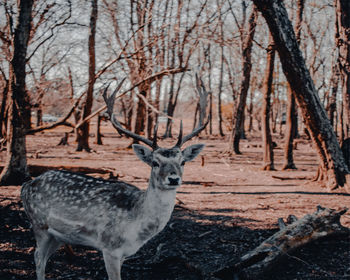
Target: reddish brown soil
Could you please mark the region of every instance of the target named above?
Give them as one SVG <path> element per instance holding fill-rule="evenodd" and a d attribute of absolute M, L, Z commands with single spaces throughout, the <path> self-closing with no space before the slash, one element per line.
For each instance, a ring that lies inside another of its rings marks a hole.
<path fill-rule="evenodd" d="M 298 147 L 295 151 L 295 162 L 298 169 L 290 171 L 280 171 L 282 166 L 283 142 L 276 136 L 274 140 L 279 144 L 274 151 L 277 171 L 261 171 L 262 159 L 262 151 L 259 138 L 253 137 L 241 141 L 242 155 L 229 155 L 226 151 L 228 147 L 227 141 L 223 138 L 204 136 L 191 142 L 205 142 L 207 146 L 200 157 L 185 166 L 184 183 L 177 195 L 178 201 L 172 218 L 165 230 L 147 244 L 135 255 L 125 262 L 122 273 L 124 279 L 213 279 L 210 273 L 223 266 L 237 262 L 240 256 L 252 249 L 277 230 L 277 219 L 281 217 L 286 218 L 290 213 L 300 217 L 315 211 L 317 205 L 336 209 L 350 206 L 350 195 L 340 190 L 330 194 L 318 184 L 310 182 L 317 169 L 317 158 L 310 143 L 305 140 L 299 140 Z M 28 137 L 28 163 L 52 166 L 75 166 L 111 169 L 120 179 L 145 189 L 150 169 L 138 160 L 131 150 L 125 148 L 130 141 L 117 135 L 108 126 L 104 125 L 104 145 L 100 146 L 91 143 L 92 153 L 76 152 L 72 135 L 69 140 L 70 146 L 56 146 L 63 134 L 64 128 Z M 33 255 L 35 243 L 28 223 L 19 200 L 20 187 L 16 186 L 0 187 L 0 279 L 35 279 L 35 269 Z M 350 279 L 350 238 L 345 236 L 318 241 L 295 251 L 275 266 L 272 272 L 260 279 Z M 107 279 L 101 254 L 89 248 L 74 247 L 75 257 L 69 259 L 64 250 L 59 250 L 50 260 L 47 267 L 47 277 L 53 279 Z M 344 226 L 350 227 L 350 213 L 345 213 L 341 221 Z M 162 141 L 163 146 L 171 146 L 174 140 Z M 4 150 L 0 155 L 0 161 L 4 162 L 5 154 Z M 102 174 L 91 174 L 96 177 Z"/>

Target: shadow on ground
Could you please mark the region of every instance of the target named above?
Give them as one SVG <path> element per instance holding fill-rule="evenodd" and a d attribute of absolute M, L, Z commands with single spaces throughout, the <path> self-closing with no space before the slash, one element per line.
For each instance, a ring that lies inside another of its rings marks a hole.
<path fill-rule="evenodd" d="M 176 205 L 173 216 L 164 231 L 144 246 L 138 253 L 127 260 L 124 265 L 122 271 L 123 279 L 181 280 L 216 279 L 211 276 L 212 272 L 224 266 L 236 263 L 240 256 L 252 249 L 277 230 L 252 230 L 248 228 L 234 226 L 238 219 L 243 218 L 225 216 L 224 213 L 233 213 L 241 211 L 233 208 L 216 209 L 204 215 Z M 259 279 L 301 279 L 305 280 L 318 279 L 350 279 L 350 240 L 349 236 L 318 241 L 300 249 L 288 256 L 281 262 L 275 265 L 271 272 Z M 0 206 L 0 280 L 22 280 L 35 279 L 35 268 L 33 255 L 35 242 L 20 202 L 13 201 L 5 206 Z M 89 248 L 77 246 L 74 249 L 75 257 L 69 258 L 64 250 L 60 249 L 48 262 L 46 275 L 48 279 L 68 279 L 101 280 L 107 278 L 101 253 Z M 221 279 L 234 279 L 230 276 L 226 275 Z M 227 226 L 231 222 L 232 226 Z"/>

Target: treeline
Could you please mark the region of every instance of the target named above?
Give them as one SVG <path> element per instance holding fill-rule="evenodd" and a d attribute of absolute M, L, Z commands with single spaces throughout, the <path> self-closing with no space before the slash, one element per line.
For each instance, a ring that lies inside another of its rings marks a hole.
<path fill-rule="evenodd" d="M 151 138 L 153 127 L 159 116 L 168 118 L 163 137 L 172 137 L 172 125 L 184 102 L 194 103 L 192 115 L 194 126 L 202 124 L 209 117 L 207 133 L 229 138 L 228 150 L 240 154 L 239 143 L 243 135 L 255 126 L 261 129 L 264 143 L 264 169 L 274 170 L 271 130 L 275 132 L 279 123 L 287 122 L 280 132 L 285 136 L 285 158 L 284 169 L 295 168 L 293 157 L 293 141 L 306 129 L 319 155 L 320 161 L 318 179 L 332 189 L 347 185 L 348 167 L 339 146 L 350 134 L 349 24 L 350 9 L 346 0 L 325 1 L 299 0 L 285 2 L 269 0 L 258 1 L 240 0 L 171 0 L 115 1 L 103 0 L 77 1 L 21 1 L 5 0 L 0 5 L 0 81 L 1 100 L 0 117 L 0 136 L 3 147 L 7 149 L 7 161 L 0 177 L 1 184 L 20 184 L 29 177 L 26 161 L 25 136 L 61 125 L 75 128 L 77 138 L 77 151 L 90 151 L 89 141 L 90 119 L 95 116 L 100 122 L 104 107 L 100 93 L 108 87 L 112 90 L 125 79 L 118 93 L 118 112 L 126 128 Z M 43 124 L 43 115 L 49 113 L 58 116 L 57 123 Z"/>

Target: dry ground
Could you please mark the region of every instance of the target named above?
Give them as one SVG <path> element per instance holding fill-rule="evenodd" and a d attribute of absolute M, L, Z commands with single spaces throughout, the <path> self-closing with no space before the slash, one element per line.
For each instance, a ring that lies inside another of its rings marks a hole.
<path fill-rule="evenodd" d="M 225 138 L 204 136 L 191 142 L 204 142 L 206 146 L 202 156 L 185 166 L 184 185 L 179 189 L 177 203 L 173 216 L 165 230 L 145 246 L 135 255 L 125 262 L 122 273 L 125 279 L 210 279 L 210 273 L 225 265 L 235 263 L 240 256 L 252 249 L 277 230 L 277 219 L 294 213 L 298 218 L 315 211 L 317 205 L 333 208 L 350 207 L 350 195 L 340 191 L 328 193 L 317 184 L 309 182 L 317 169 L 317 158 L 310 143 L 300 139 L 295 154 L 295 163 L 299 170 L 287 171 L 280 171 L 282 166 L 283 142 L 278 137 L 274 137 L 278 145 L 274 151 L 277 171 L 261 171 L 262 151 L 259 138 L 253 137 L 241 142 L 242 155 L 228 155 L 226 152 L 228 144 Z M 145 189 L 150 169 L 138 160 L 131 150 L 125 149 L 130 140 L 119 137 L 106 123 L 102 128 L 105 136 L 103 146 L 91 144 L 94 151 L 90 153 L 76 153 L 73 136 L 69 139 L 70 146 L 56 146 L 63 134 L 64 128 L 28 137 L 28 163 L 52 166 L 78 166 L 110 169 L 123 180 Z M 19 200 L 20 187 L 16 186 L 0 187 L 0 279 L 35 279 L 35 270 L 33 258 L 34 240 Z M 350 279 L 350 238 L 345 236 L 318 241 L 298 250 L 276 266 L 264 279 Z M 107 279 L 101 254 L 91 248 L 75 247 L 75 257 L 69 258 L 63 249 L 58 251 L 49 262 L 46 275 L 51 279 Z M 345 213 L 341 221 L 344 226 L 350 227 L 350 213 Z M 163 146 L 171 146 L 174 140 L 162 141 Z M 6 152 L 0 152 L 0 162 L 4 160 Z"/>

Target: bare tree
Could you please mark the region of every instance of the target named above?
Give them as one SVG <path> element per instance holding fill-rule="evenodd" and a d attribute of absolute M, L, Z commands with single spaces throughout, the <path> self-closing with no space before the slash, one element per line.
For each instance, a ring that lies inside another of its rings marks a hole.
<path fill-rule="evenodd" d="M 199 120 L 199 124 L 197 125 L 201 126 L 203 125 L 206 118 L 207 112 L 208 101 L 208 97 L 210 94 L 211 93 L 207 90 L 205 85 L 201 77 L 198 77 L 198 76 L 197 72 L 195 76 L 196 78 L 196 86 L 197 92 L 199 96 L 198 104 Z M 194 124 L 194 128 L 196 127 Z"/>
<path fill-rule="evenodd" d="M 27 99 L 26 85 L 25 81 L 26 75 L 26 60 L 27 50 L 31 26 L 33 2 L 32 0 L 21 0 L 18 4 L 18 21 L 14 33 L 13 44 L 13 56 L 10 65 L 9 92 L 7 105 L 8 107 L 7 145 L 7 155 L 4 169 L 0 175 L 0 185 L 8 185 L 12 184 L 17 185 L 22 183 L 30 178 L 26 158 L 26 147 L 25 136 L 26 132 L 25 121 L 25 108 L 29 107 L 26 103 Z"/>
<path fill-rule="evenodd" d="M 335 0 L 336 16 L 336 43 L 338 48 L 339 54 L 338 60 L 341 82 L 342 82 L 341 86 L 342 90 L 344 116 L 345 132 L 345 138 L 350 137 L 350 43 L 350 8 L 349 1 L 345 0 Z"/>
<path fill-rule="evenodd" d="M 348 180 L 350 180 L 349 171 L 332 127 L 318 95 L 298 45 L 292 25 L 288 18 L 287 12 L 282 2 L 275 0 L 253 0 L 254 3 L 265 18 L 275 42 L 284 73 L 293 91 L 298 104 L 301 110 L 303 117 L 319 156 L 320 164 L 318 179 L 323 181 L 329 190 L 349 184 Z"/>
<path fill-rule="evenodd" d="M 337 96 L 339 81 L 339 68 L 337 63 L 334 63 L 332 70 L 331 85 L 328 96 L 327 101 L 327 105 L 326 109 L 328 113 L 328 116 L 330 120 L 331 124 L 335 129 L 336 134 L 337 133 L 336 124 L 336 122 L 334 122 L 336 110 L 337 108 Z"/>
<path fill-rule="evenodd" d="M 176 59 L 183 62 L 184 67 L 188 68 L 189 61 L 192 56 L 194 50 L 198 43 L 198 37 L 191 40 L 191 36 L 196 30 L 198 31 L 199 20 L 203 10 L 206 6 L 206 1 L 202 4 L 193 21 L 190 21 L 191 16 L 190 1 L 187 2 L 187 7 L 184 8 L 183 0 L 178 1 L 178 6 L 176 15 L 176 19 L 174 37 L 174 41 L 177 42 L 170 53 L 171 54 L 170 59 L 171 62 L 170 65 L 173 65 Z M 172 117 L 174 116 L 176 106 L 178 102 L 179 93 L 185 76 L 185 72 L 183 72 L 178 80 L 178 84 L 176 89 L 175 81 L 175 77 L 171 77 L 170 88 L 168 95 L 168 101 L 166 111 L 169 116 Z M 164 136 L 167 137 L 171 137 L 172 120 L 168 117 L 166 129 Z M 178 30 L 179 30 L 182 24 L 185 29 L 186 31 L 182 36 Z M 186 11 L 185 15 L 181 14 Z M 186 53 L 186 48 L 188 50 Z"/>
<path fill-rule="evenodd" d="M 284 161 L 283 170 L 290 169 L 296 169 L 293 158 L 293 150 L 294 146 L 293 143 L 294 139 L 297 135 L 297 121 L 298 123 L 297 109 L 294 95 L 290 86 L 289 86 L 287 91 L 288 95 L 287 111 L 286 118 L 286 131 L 285 140 L 284 157 Z M 300 40 L 302 23 L 303 13 L 305 0 L 297 0 L 297 18 L 295 26 L 296 41 L 300 44 Z"/>
<path fill-rule="evenodd" d="M 88 87 L 85 101 L 83 107 L 82 115 L 81 116 L 82 120 L 88 117 L 91 113 L 92 106 L 93 102 L 93 96 L 94 86 L 96 78 L 95 53 L 95 40 L 96 28 L 98 13 L 98 0 L 91 0 L 91 12 L 90 19 L 89 38 L 88 42 L 89 60 L 89 74 Z M 84 150 L 88 152 L 90 151 L 89 142 L 89 122 L 86 122 L 80 126 L 77 130 L 77 151 L 81 151 Z"/>
<path fill-rule="evenodd" d="M 224 134 L 222 124 L 223 120 L 222 115 L 222 95 L 223 83 L 224 63 L 224 44 L 225 40 L 223 26 L 222 3 L 221 3 L 217 0 L 217 4 L 219 11 L 219 15 L 218 19 L 219 23 L 219 30 L 220 42 L 219 40 L 220 46 L 220 72 L 219 76 L 218 95 L 217 111 L 218 113 L 218 122 L 219 134 L 220 136 L 224 136 Z"/>
<path fill-rule="evenodd" d="M 192 52 L 191 47 L 187 48 L 188 39 L 196 24 L 183 33 L 180 32 L 183 27 L 178 20 L 182 20 L 183 4 L 183 0 L 173 1 L 173 5 L 163 1 L 136 1 L 130 0 L 128 5 L 123 6 L 131 16 L 127 19 L 119 17 L 119 7 L 117 1 L 113 1 L 103 0 L 113 24 L 115 38 L 121 50 L 122 56 L 124 59 L 121 65 L 122 69 L 127 72 L 131 84 L 138 84 L 135 88 L 135 94 L 139 97 L 134 111 L 135 121 L 135 125 L 134 129 L 135 133 L 142 133 L 148 125 L 147 131 L 151 131 L 152 118 L 153 112 L 145 108 L 150 105 L 156 109 L 159 105 L 159 100 L 154 100 L 151 91 L 153 82 L 157 82 L 158 90 L 161 83 L 162 78 L 168 75 L 184 72 L 189 59 L 187 54 Z M 132 34 L 132 38 L 126 38 L 125 34 Z M 175 9 L 178 16 L 172 16 Z M 155 20 L 159 15 L 162 15 L 159 20 Z M 159 97 L 159 91 L 155 98 Z"/>
<path fill-rule="evenodd" d="M 251 54 L 253 41 L 257 19 L 257 11 L 254 7 L 251 14 L 248 22 L 249 22 L 248 32 L 244 40 L 242 48 L 243 48 L 243 56 L 242 73 L 243 71 L 239 97 L 239 101 L 237 109 L 234 114 L 233 122 L 234 121 L 232 133 L 229 145 L 230 145 L 229 149 L 234 151 L 236 154 L 240 154 L 239 145 L 242 133 L 242 129 L 244 125 L 244 112 L 246 104 L 246 101 L 250 83 L 250 77 L 252 65 L 251 62 Z"/>
<path fill-rule="evenodd" d="M 9 82 L 4 72 L 2 70 L 1 72 L 1 80 L 2 86 L 1 84 L 2 92 L 2 97 L 0 111 L 0 138 L 5 138 L 6 136 L 6 131 L 7 123 L 6 124 L 7 117 L 7 113 L 6 115 L 7 109 L 7 105 L 6 107 L 8 93 L 9 89 Z"/>
<path fill-rule="evenodd" d="M 275 58 L 275 48 L 272 37 L 270 34 L 269 45 L 267 51 L 267 56 L 265 74 L 263 85 L 263 91 L 264 95 L 263 99 L 262 116 L 262 128 L 263 150 L 263 165 L 262 170 L 274 170 L 274 157 L 273 152 L 272 139 L 270 127 L 270 119 L 271 95 L 273 83 L 274 62 Z"/>

